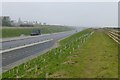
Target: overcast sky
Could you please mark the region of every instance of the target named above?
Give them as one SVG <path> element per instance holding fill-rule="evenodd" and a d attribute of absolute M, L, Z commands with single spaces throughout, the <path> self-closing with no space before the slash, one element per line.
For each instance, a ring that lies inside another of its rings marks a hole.
<path fill-rule="evenodd" d="M 4 2 L 2 5 L 2 15 L 6 16 L 5 15 L 9 16 L 13 19 L 18 20 L 18 18 L 21 18 L 23 20 L 32 21 L 36 21 L 45 22 L 49 24 L 60 24 L 64 25 L 79 26 L 117 26 L 118 24 L 118 7 L 117 2 Z"/>

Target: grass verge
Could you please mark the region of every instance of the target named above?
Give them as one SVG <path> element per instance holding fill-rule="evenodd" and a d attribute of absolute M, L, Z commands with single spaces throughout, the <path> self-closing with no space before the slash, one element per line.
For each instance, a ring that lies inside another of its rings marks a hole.
<path fill-rule="evenodd" d="M 71 36 L 61 41 L 60 42 L 60 46 L 57 48 L 53 49 L 42 55 L 34 59 L 20 65 L 4 73 L 3 74 L 3 78 L 104 78 L 117 78 L 118 76 L 118 44 L 116 43 L 101 30 L 99 30 L 87 29 Z"/>
<path fill-rule="evenodd" d="M 45 25 L 47 26 L 33 27 L 24 27 L 20 28 L 14 27 L 6 27 L 8 28 L 4 27 L 2 29 L 2 36 L 0 36 L 0 37 L 4 38 L 9 37 L 16 37 L 21 35 L 22 34 L 26 35 L 26 36 L 31 34 L 29 33 L 31 33 L 33 29 L 40 29 L 42 34 L 51 33 L 60 32 L 64 31 L 68 31 L 72 29 L 71 28 L 62 26 L 53 26 Z"/>

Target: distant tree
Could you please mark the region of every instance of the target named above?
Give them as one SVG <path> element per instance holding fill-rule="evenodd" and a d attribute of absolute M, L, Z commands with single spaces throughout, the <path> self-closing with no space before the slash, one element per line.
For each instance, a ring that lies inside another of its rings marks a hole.
<path fill-rule="evenodd" d="M 11 22 L 12 24 L 10 17 L 8 16 L 3 16 L 2 19 L 2 26 L 11 26 Z"/>

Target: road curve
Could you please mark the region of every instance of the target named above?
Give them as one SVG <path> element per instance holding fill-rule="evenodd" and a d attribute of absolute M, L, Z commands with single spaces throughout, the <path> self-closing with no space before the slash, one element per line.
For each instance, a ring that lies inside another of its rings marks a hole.
<path fill-rule="evenodd" d="M 11 41 L 3 42 L 2 43 L 2 50 L 8 49 L 20 46 L 24 46 L 25 45 L 34 43 L 46 40 L 53 39 L 57 40 L 61 38 L 66 37 L 66 36 L 74 33 L 76 31 L 70 31 L 68 32 L 67 32 L 55 33 L 56 34 L 52 33 L 54 34 L 44 35 L 43 36 L 41 35 L 31 38 L 21 39 Z"/>
<path fill-rule="evenodd" d="M 52 47 L 53 47 L 53 46 L 57 41 L 61 39 L 69 36 L 77 32 L 73 31 L 70 31 L 68 32 L 60 33 L 56 34 L 52 34 L 43 36 L 40 36 L 28 39 L 19 40 L 7 42 L 3 42 L 2 44 L 3 50 L 8 50 L 6 49 L 14 48 L 20 46 L 26 45 L 38 42 L 39 40 L 39 42 L 52 39 L 53 40 L 44 43 L 38 44 L 31 46 L 26 47 L 14 50 L 7 52 L 2 53 L 2 63 L 3 71 L 9 70 L 10 69 L 15 66 L 17 66 L 12 64 L 15 63 L 30 56 L 33 56 L 42 54 L 43 51 Z M 21 61 L 20 65 L 22 63 Z M 9 66 L 13 65 L 12 66 L 12 67 Z"/>

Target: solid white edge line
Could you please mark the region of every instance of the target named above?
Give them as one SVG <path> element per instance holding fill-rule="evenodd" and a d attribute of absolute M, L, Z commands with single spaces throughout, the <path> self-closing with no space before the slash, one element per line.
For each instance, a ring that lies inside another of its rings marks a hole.
<path fill-rule="evenodd" d="M 15 39 L 13 38 L 14 39 L 4 40 L 0 40 L 0 43 L 4 42 L 8 42 L 12 41 L 21 40 L 27 39 L 34 38 L 42 36 L 46 36 L 51 34 L 42 34 L 44 35 L 33 36 L 29 36 L 22 38 L 19 37 Z"/>
<path fill-rule="evenodd" d="M 48 34 L 44 34 L 36 36 L 27 36 L 29 37 L 18 39 L 20 38 L 16 39 L 6 40 L 0 40 L 0 43 L 5 42 L 13 41 L 16 40 L 14 41 L 19 40 L 21 40 L 31 38 L 35 38 L 41 36 L 45 36 L 53 34 L 57 34 L 69 32 L 70 31 L 66 31 L 64 32 L 60 32 Z"/>
<path fill-rule="evenodd" d="M 40 42 L 30 44 L 23 46 L 21 46 L 9 49 L 0 51 L 0 55 L 2 53 L 8 52 L 19 49 L 32 46 L 43 43 L 48 42 L 53 40 L 54 39 L 50 39 L 48 40 L 47 40 Z"/>

